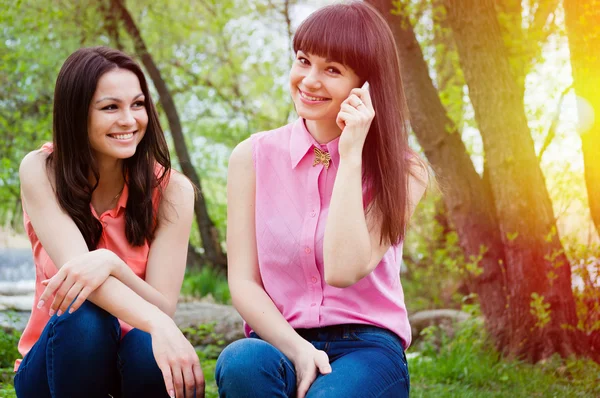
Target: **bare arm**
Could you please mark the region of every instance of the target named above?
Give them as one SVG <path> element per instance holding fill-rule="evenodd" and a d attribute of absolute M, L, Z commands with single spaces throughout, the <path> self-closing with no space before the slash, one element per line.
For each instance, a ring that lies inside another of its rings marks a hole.
<path fill-rule="evenodd" d="M 147 301 L 155 305 L 171 317 L 174 315 L 186 267 L 188 241 L 193 217 L 194 193 L 193 186 L 185 176 L 173 171 L 159 207 L 159 222 L 149 254 L 145 280 L 138 277 L 124 262 L 120 261 L 119 266 L 113 275 Z"/>
<path fill-rule="evenodd" d="M 255 227 L 255 174 L 253 162 L 251 140 L 247 139 L 235 148 L 230 158 L 228 180 L 228 227 L 227 236 L 228 258 L 228 278 L 233 304 L 239 313 L 260 337 L 277 348 L 292 361 L 296 370 L 298 398 L 303 398 L 319 371 L 323 374 L 332 372 L 326 352 L 317 350 L 310 343 L 299 336 L 282 315 L 264 289 L 259 271 Z"/>
<path fill-rule="evenodd" d="M 307 342 L 298 335 L 281 314 L 265 291 L 261 279 L 258 266 L 255 229 L 255 174 L 252 156 L 251 140 L 247 139 L 241 143 L 234 149 L 229 162 L 228 183 L 228 227 L 227 232 L 228 278 L 233 304 L 244 319 L 264 340 L 269 342 L 281 350 L 289 358 L 293 357 L 297 351 L 305 347 Z"/>
<path fill-rule="evenodd" d="M 389 243 L 380 243 L 381 215 L 375 208 L 365 216 L 363 205 L 361 174 L 361 162 L 360 157 L 341 160 L 333 190 L 325 233 L 324 242 L 325 276 L 327 284 L 338 287 L 347 287 L 357 282 L 374 270 L 390 247 Z M 409 198 L 408 220 L 424 194 L 427 186 L 428 176 L 423 166 L 417 163 L 413 163 L 413 167 L 409 176 L 408 192 Z"/>

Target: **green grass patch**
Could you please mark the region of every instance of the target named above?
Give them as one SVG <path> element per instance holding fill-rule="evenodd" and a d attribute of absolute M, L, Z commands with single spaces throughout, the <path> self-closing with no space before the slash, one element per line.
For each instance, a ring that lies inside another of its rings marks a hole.
<path fill-rule="evenodd" d="M 588 359 L 562 358 L 557 355 L 547 360 L 534 365 L 518 361 L 509 361 L 501 358 L 488 339 L 478 318 L 472 318 L 459 327 L 451 339 L 434 327 L 426 329 L 424 339 L 420 344 L 421 354 L 409 359 L 409 366 L 411 378 L 411 397 L 470 397 L 477 398 L 508 397 L 600 397 L 600 365 Z"/>
<path fill-rule="evenodd" d="M 208 266 L 204 266 L 200 271 L 192 271 L 186 272 L 181 291 L 182 295 L 200 298 L 208 296 L 212 296 L 216 302 L 224 304 L 231 304 L 231 297 L 226 277 Z"/>

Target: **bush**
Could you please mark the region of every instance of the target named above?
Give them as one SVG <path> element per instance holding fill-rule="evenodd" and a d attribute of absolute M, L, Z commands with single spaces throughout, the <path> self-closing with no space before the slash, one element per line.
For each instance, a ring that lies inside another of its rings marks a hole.
<path fill-rule="evenodd" d="M 226 277 L 208 266 L 204 266 L 200 271 L 187 272 L 183 283 L 181 293 L 184 295 L 200 298 L 210 295 L 213 297 L 216 302 L 224 304 L 231 304 L 231 297 Z"/>

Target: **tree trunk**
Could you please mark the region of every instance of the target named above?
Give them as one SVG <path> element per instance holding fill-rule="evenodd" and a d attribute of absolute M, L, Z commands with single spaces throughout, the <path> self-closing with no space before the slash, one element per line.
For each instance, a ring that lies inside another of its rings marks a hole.
<path fill-rule="evenodd" d="M 194 206 L 195 213 L 204 251 L 204 256 L 211 265 L 220 269 L 226 269 L 226 258 L 221 247 L 218 231 L 208 213 L 200 179 L 193 166 L 186 145 L 178 113 L 175 104 L 164 79 L 148 50 L 134 21 L 122 0 L 111 0 L 112 8 L 124 25 L 126 30 L 133 40 L 135 50 L 149 74 L 158 92 L 161 103 L 166 113 L 177 156 L 183 172 L 198 189 Z"/>
<path fill-rule="evenodd" d="M 577 319 L 571 285 L 571 270 L 556 231 L 554 214 L 543 176 L 537 160 L 524 109 L 522 94 L 510 70 L 507 50 L 504 43 L 492 0 L 445 0 L 449 21 L 454 33 L 461 64 L 483 141 L 492 192 L 506 259 L 505 266 L 509 296 L 509 321 L 505 328 L 510 336 L 509 345 L 503 348 L 506 354 L 535 362 L 557 352 L 563 356 L 589 352 L 588 338 L 576 329 Z"/>
<path fill-rule="evenodd" d="M 600 88 L 600 57 L 598 53 L 600 46 L 600 1 L 564 0 L 567 27 L 575 92 L 579 98 L 578 104 L 581 130 L 581 135 L 585 172 L 585 178 L 591 215 L 597 232 L 600 234 L 600 162 L 597 157 L 600 152 L 600 96 L 597 92 Z"/>
<path fill-rule="evenodd" d="M 500 264 L 504 263 L 504 255 L 497 222 L 490 195 L 487 194 L 481 178 L 477 173 L 457 129 L 448 116 L 442 104 L 428 72 L 428 68 L 408 18 L 403 15 L 392 14 L 393 5 L 391 0 L 369 0 L 368 2 L 377 8 L 387 20 L 395 37 L 402 65 L 401 72 L 408 103 L 412 127 L 435 173 L 441 188 L 451 222 L 458 234 L 461 247 L 467 259 L 479 257 L 483 246 L 486 250 L 478 264 L 483 268 L 483 273 L 469 281 L 469 289 L 479 295 L 486 326 L 499 349 L 507 345 L 509 336 L 506 332 L 506 315 L 507 295 L 504 283 L 505 276 Z"/>

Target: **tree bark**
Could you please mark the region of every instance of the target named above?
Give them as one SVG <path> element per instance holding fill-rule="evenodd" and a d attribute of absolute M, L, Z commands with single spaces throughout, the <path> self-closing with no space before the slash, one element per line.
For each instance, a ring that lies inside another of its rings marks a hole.
<path fill-rule="evenodd" d="M 508 52 L 504 44 L 493 0 L 445 0 L 449 21 L 455 36 L 461 65 L 475 112 L 475 117 L 482 135 L 488 171 L 506 260 L 505 265 L 509 298 L 509 315 L 506 329 L 510 336 L 509 345 L 503 348 L 506 354 L 536 362 L 557 352 L 563 356 L 589 353 L 588 339 L 576 329 L 577 319 L 571 285 L 571 270 L 558 236 L 552 206 L 542 173 L 537 160 L 524 109 L 523 97 L 510 69 Z M 548 320 L 541 316 L 546 310 L 532 311 L 535 294 L 542 298 L 542 303 L 549 303 Z"/>
<path fill-rule="evenodd" d="M 564 0 L 567 27 L 575 92 L 579 98 L 578 104 L 581 128 L 581 135 L 587 192 L 591 216 L 597 232 L 600 236 L 600 162 L 597 157 L 600 150 L 600 96 L 597 92 L 600 88 L 600 57 L 598 53 L 600 46 L 600 1 Z"/>
<path fill-rule="evenodd" d="M 212 266 L 224 270 L 226 266 L 226 258 L 221 247 L 218 231 L 208 213 L 200 179 L 193 165 L 187 149 L 179 116 L 173 99 L 165 81 L 162 77 L 159 69 L 154 61 L 145 44 L 138 28 L 122 0 L 111 0 L 112 7 L 117 16 L 124 24 L 126 30 L 133 40 L 135 50 L 149 74 L 157 90 L 168 120 L 177 156 L 183 172 L 198 189 L 194 206 L 195 213 L 204 251 L 204 257 Z"/>
<path fill-rule="evenodd" d="M 507 295 L 504 283 L 505 276 L 500 265 L 504 263 L 504 255 L 497 222 L 492 204 L 491 197 L 486 191 L 483 181 L 477 173 L 456 127 L 447 115 L 428 72 L 428 68 L 410 22 L 405 15 L 392 14 L 393 2 L 389 0 L 367 0 L 377 8 L 386 19 L 392 30 L 396 41 L 402 66 L 401 71 L 409 108 L 411 124 L 419 142 L 438 179 L 448 211 L 449 218 L 459 237 L 459 241 L 467 259 L 480 257 L 482 247 L 486 249 L 479 263 L 483 270 L 482 274 L 469 281 L 469 290 L 474 291 L 479 295 L 486 326 L 499 349 L 507 345 L 509 336 L 506 332 L 506 317 Z"/>

